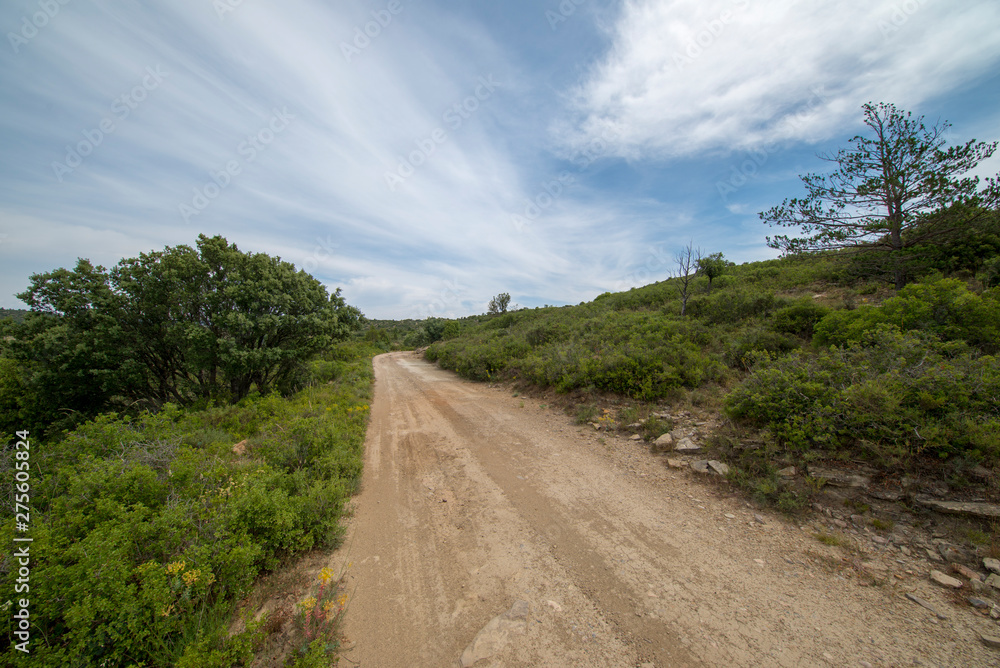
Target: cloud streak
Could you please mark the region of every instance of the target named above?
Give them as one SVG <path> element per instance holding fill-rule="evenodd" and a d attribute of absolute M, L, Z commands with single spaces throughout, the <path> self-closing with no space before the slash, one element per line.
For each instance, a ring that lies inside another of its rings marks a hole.
<path fill-rule="evenodd" d="M 708 151 L 745 150 L 770 144 L 824 141 L 856 123 L 861 103 L 888 99 L 908 109 L 991 71 L 1000 56 L 1000 7 L 993 3 L 942 3 L 929 0 L 818 2 L 731 0 L 662 2 L 646 0 L 627 0 L 613 32 L 613 46 L 574 91 L 573 103 L 577 113 L 573 123 L 555 129 L 561 141 L 572 148 L 610 130 L 618 137 L 615 154 L 632 160 L 686 156 Z M 810 104 L 818 94 L 824 104 Z"/>
<path fill-rule="evenodd" d="M 543 8 L 524 0 L 502 6 L 402 0 L 340 4 L 309 0 L 278 3 L 188 0 L 141 3 L 67 2 L 27 43 L 0 52 L 0 141 L 0 261 L 0 305 L 13 308 L 31 273 L 72 265 L 79 255 L 105 265 L 164 245 L 193 244 L 198 233 L 222 234 L 245 250 L 272 253 L 305 268 L 374 318 L 481 313 L 492 295 L 509 291 L 521 305 L 575 303 L 643 277 L 663 279 L 669 268 L 649 269 L 651 248 L 669 253 L 689 239 L 738 260 L 768 255 L 748 198 L 784 198 L 767 189 L 783 186 L 818 140 L 846 135 L 868 98 L 913 105 L 981 79 L 998 60 L 1000 37 L 990 34 L 999 10 L 990 2 L 947 11 L 929 2 L 892 20 L 892 4 L 837 3 L 669 2 L 583 3 L 552 31 Z M 716 186 L 737 162 L 727 152 L 781 145 L 729 202 L 720 201 Z M 0 12 L 0 27 L 13 32 L 38 9 L 37 2 L 21 0 Z M 987 128 L 997 115 L 983 110 L 973 121 Z"/>

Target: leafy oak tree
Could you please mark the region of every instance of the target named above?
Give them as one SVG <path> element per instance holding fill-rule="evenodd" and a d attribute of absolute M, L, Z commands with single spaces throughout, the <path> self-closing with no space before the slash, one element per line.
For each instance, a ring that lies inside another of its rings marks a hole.
<path fill-rule="evenodd" d="M 33 311 L 16 330 L 5 354 L 18 364 L 21 384 L 30 389 L 20 411 L 37 422 L 65 427 L 107 409 L 120 410 L 136 404 L 152 409 L 168 402 L 184 405 L 207 401 L 239 401 L 255 389 L 262 393 L 292 390 L 303 378 L 305 363 L 334 340 L 341 339 L 360 326 L 361 312 L 345 303 L 338 288 L 331 296 L 318 280 L 278 258 L 259 253 L 244 253 L 221 237 L 199 236 L 196 248 L 181 245 L 123 260 L 110 271 L 81 259 L 74 270 L 61 269 L 31 276 L 31 287 L 19 296 Z"/>
<path fill-rule="evenodd" d="M 18 428 L 55 433 L 71 428 L 102 410 L 110 404 L 121 405 L 128 386 L 138 381 L 137 369 L 130 353 L 130 345 L 116 318 L 115 296 L 110 287 L 107 269 L 80 258 L 74 270 L 61 268 L 45 274 L 32 276 L 32 288 L 19 296 L 32 310 L 21 324 L 8 328 L 3 354 L 5 361 L 4 404 L 10 404 L 3 414 L 0 427 L 9 434 Z"/>
<path fill-rule="evenodd" d="M 697 262 L 698 271 L 709 279 L 709 293 L 711 290 L 713 280 L 723 274 L 728 267 L 733 266 L 733 263 L 724 259 L 723 253 L 717 252 L 698 259 Z"/>
<path fill-rule="evenodd" d="M 488 306 L 488 313 L 493 315 L 506 313 L 510 305 L 511 297 L 509 293 L 504 292 L 492 298 Z"/>
<path fill-rule="evenodd" d="M 863 105 L 864 121 L 873 136 L 857 136 L 850 140 L 852 147 L 840 149 L 835 155 L 820 155 L 821 159 L 834 163 L 837 168 L 831 174 L 810 174 L 800 177 L 808 193 L 804 198 L 786 199 L 781 205 L 759 214 L 766 224 L 798 228 L 805 236 L 781 235 L 767 238 L 768 245 L 786 254 L 841 249 L 887 254 L 896 288 L 902 288 L 907 278 L 904 264 L 905 250 L 946 240 L 965 229 L 1000 201 L 998 179 L 988 179 L 983 187 L 978 177 L 968 175 L 981 161 L 991 156 L 998 144 L 971 140 L 958 146 L 946 146 L 947 121 L 926 126 L 923 119 L 885 103 Z M 922 225 L 928 217 L 937 214 L 936 225 Z"/>

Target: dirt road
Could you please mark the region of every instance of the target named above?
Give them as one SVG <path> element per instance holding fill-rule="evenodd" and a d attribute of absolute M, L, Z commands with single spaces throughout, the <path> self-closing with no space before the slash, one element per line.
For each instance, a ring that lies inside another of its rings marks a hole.
<path fill-rule="evenodd" d="M 641 444 L 576 427 L 568 417 L 501 389 L 463 381 L 409 353 L 394 353 L 375 358 L 376 382 L 363 485 L 345 545 L 335 559 L 347 563 L 351 595 L 345 631 L 355 645 L 341 663 L 365 668 L 481 666 L 971 666 L 1000 665 L 974 632 L 996 630 L 991 621 L 953 606 L 918 573 L 905 582 L 888 574 L 889 585 L 866 586 L 841 567 L 843 552 L 818 542 L 809 531 L 771 515 L 755 522 L 753 511 L 724 485 L 712 485 L 668 469 Z M 903 598 L 904 591 L 915 591 L 947 613 L 947 621 Z M 900 569 L 889 553 L 867 557 L 877 569 L 879 559 Z"/>

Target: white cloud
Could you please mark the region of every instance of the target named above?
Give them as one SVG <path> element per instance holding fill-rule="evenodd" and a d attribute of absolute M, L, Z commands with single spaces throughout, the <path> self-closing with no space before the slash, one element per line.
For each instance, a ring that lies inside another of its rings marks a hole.
<path fill-rule="evenodd" d="M 221 20 L 205 0 L 181 0 L 154 6 L 96 1 L 73 6 L 19 54 L 0 52 L 0 134 L 5 146 L 0 161 L 0 252 L 7 260 L 0 282 L 8 294 L 27 285 L 27 273 L 71 265 L 77 255 L 107 264 L 165 245 L 193 244 L 199 232 L 224 235 L 243 249 L 271 253 L 305 268 L 374 317 L 483 313 L 490 297 L 505 290 L 519 302 L 577 302 L 617 286 L 661 278 L 658 256 L 691 239 L 715 250 L 761 246 L 760 226 L 734 230 L 721 203 L 707 216 L 698 196 L 715 195 L 714 174 L 729 167 L 681 169 L 667 177 L 640 159 L 750 146 L 769 141 L 815 139 L 857 121 L 861 101 L 887 99 L 902 104 L 952 88 L 995 62 L 999 37 L 989 34 L 999 10 L 988 4 L 957 10 L 926 4 L 883 38 L 878 22 L 891 6 L 813 2 L 626 3 L 611 31 L 613 48 L 591 67 L 594 44 L 579 45 L 568 29 L 545 35 L 560 64 L 559 80 L 585 72 L 559 136 L 566 151 L 585 150 L 570 166 L 553 160 L 539 140 L 551 118 L 567 116 L 553 88 L 552 63 L 528 63 L 517 50 L 525 37 L 515 23 L 501 28 L 437 2 L 403 2 L 404 10 L 349 61 L 341 49 L 385 2 L 337 3 L 314 0 L 243 3 Z M 115 99 L 142 82 L 146 68 L 161 65 L 168 75 L 61 183 L 50 165 L 111 114 Z M 232 159 L 242 168 L 202 212 L 185 223 L 177 209 Z M 239 151 L 241 142 L 267 125 L 274 109 L 286 106 L 294 118 L 252 161 Z M 440 129 L 444 134 L 412 173 L 390 190 L 385 179 Z M 466 102 L 489 76 L 500 84 L 454 124 L 446 112 Z M 689 41 L 702 39 L 703 53 L 675 63 Z M 541 213 L 519 228 L 511 220 L 533 206 Z M 564 168 L 572 171 L 573 181 L 552 187 Z M 745 207 L 733 204 L 728 214 L 746 218 Z M 639 158 L 626 166 L 608 156 Z M 712 24 L 730 6 L 728 23 Z M 0 293 L 0 306 L 16 305 Z M 31 229 L 32 241 L 14 230 Z"/>
<path fill-rule="evenodd" d="M 515 73 L 485 30 L 423 4 L 404 2 L 404 11 L 362 50 L 346 59 L 340 43 L 353 41 L 356 27 L 372 19 L 369 12 L 312 0 L 291 0 L 283 4 L 245 3 L 221 19 L 201 0 L 181 0 L 164 9 L 98 4 L 53 29 L 51 42 L 38 45 L 31 62 L 45 75 L 14 77 L 20 96 L 65 113 L 58 121 L 1 104 L 17 112 L 0 121 L 0 128 L 17 133 L 28 127 L 36 145 L 9 159 L 26 165 L 23 188 L 5 195 L 0 214 L 32 219 L 40 237 L 74 239 L 75 254 L 98 257 L 106 263 L 165 245 L 194 244 L 197 233 L 221 234 L 244 249 L 275 254 L 306 268 L 373 316 L 457 315 L 484 310 L 489 297 L 501 291 L 582 298 L 616 276 L 604 255 L 630 253 L 628 236 L 620 230 L 597 250 L 589 246 L 614 214 L 573 205 L 571 195 L 522 235 L 509 218 L 533 194 L 496 123 L 531 83 Z M 82 132 L 98 126 L 119 94 L 141 81 L 145 67 L 160 64 L 167 73 L 162 83 L 60 184 L 49 167 Z M 294 120 L 251 160 L 238 149 L 247 136 L 266 127 L 274 109 L 287 107 Z M 200 212 L 182 219 L 179 205 L 192 206 L 215 174 L 235 159 L 241 169 Z M 31 250 L 53 267 L 72 263 L 55 238 Z M 388 188 L 385 175 L 398 170 L 401 159 L 419 163 L 403 181 Z M 446 41 L 427 31 L 451 34 Z"/>
<path fill-rule="evenodd" d="M 559 140 L 571 152 L 600 137 L 610 138 L 614 154 L 632 159 L 657 158 L 753 148 L 778 142 L 818 142 L 859 122 L 861 103 L 886 100 L 908 109 L 995 69 L 1000 55 L 1000 4 L 993 2 L 935 2 L 931 0 L 844 0 L 836 2 L 785 0 L 627 0 L 612 33 L 613 47 L 574 92 L 575 122 L 554 128 Z"/>

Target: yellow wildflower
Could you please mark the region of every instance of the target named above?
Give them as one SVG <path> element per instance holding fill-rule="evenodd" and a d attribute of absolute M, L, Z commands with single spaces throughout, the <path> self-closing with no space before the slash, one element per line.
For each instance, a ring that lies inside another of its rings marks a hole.
<path fill-rule="evenodd" d="M 187 562 L 181 561 L 170 563 L 166 568 L 167 573 L 171 575 L 176 575 L 185 568 Z"/>
<path fill-rule="evenodd" d="M 200 576 L 200 570 L 194 569 L 184 573 L 182 577 L 186 585 L 190 586 L 197 582 Z"/>
<path fill-rule="evenodd" d="M 312 610 L 315 606 L 317 601 L 315 597 L 310 596 L 299 603 L 300 607 L 307 611 Z"/>
<path fill-rule="evenodd" d="M 334 577 L 334 573 L 330 568 L 324 567 L 319 574 L 319 579 L 322 584 L 326 584 Z"/>
<path fill-rule="evenodd" d="M 332 601 L 327 601 L 323 606 L 323 610 L 327 613 L 329 613 L 334 610 L 335 606 L 336 607 L 334 602 Z"/>

